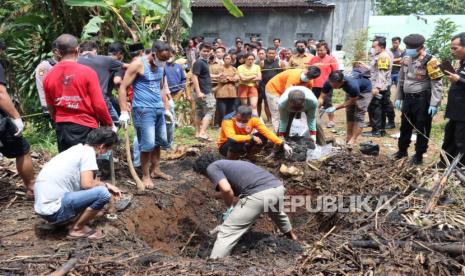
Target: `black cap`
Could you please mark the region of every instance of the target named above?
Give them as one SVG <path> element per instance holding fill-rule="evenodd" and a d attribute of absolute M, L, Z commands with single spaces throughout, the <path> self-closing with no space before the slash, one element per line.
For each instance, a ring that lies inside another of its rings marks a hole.
<path fill-rule="evenodd" d="M 140 43 L 134 43 L 136 44 L 132 44 L 128 46 L 129 50 L 129 52 L 134 52 L 141 51 L 145 50 L 144 46 Z"/>
<path fill-rule="evenodd" d="M 307 73 L 306 75 L 308 79 L 315 79 L 319 77 L 321 73 L 321 71 L 319 67 L 315 66 L 311 66 L 309 67 L 308 68 Z"/>
<path fill-rule="evenodd" d="M 407 36 L 403 40 L 408 49 L 415 49 L 420 47 L 424 45 L 425 41 L 425 37 L 420 34 L 411 34 Z"/>

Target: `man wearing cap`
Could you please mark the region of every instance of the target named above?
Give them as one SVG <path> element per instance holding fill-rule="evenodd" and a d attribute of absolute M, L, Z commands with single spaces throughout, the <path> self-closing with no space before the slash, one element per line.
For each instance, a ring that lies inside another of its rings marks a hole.
<path fill-rule="evenodd" d="M 269 107 L 272 117 L 271 119 L 274 131 L 277 132 L 279 124 L 279 100 L 280 96 L 284 93 L 286 89 L 292 86 L 304 86 L 310 89 L 313 87 L 313 79 L 314 79 L 320 76 L 321 72 L 319 68 L 315 66 L 311 66 L 303 69 L 290 69 L 278 74 L 269 80 L 265 88 L 266 97 L 268 102 Z"/>
<path fill-rule="evenodd" d="M 438 66 L 438 60 L 426 52 L 424 45 L 425 39 L 421 34 L 411 34 L 404 38 L 404 42 L 406 45 L 405 57 L 403 58 L 399 74 L 399 82 L 397 90 L 395 105 L 397 109 L 402 111 L 400 134 L 398 142 L 398 151 L 394 155 L 394 159 L 400 159 L 408 156 L 407 150 L 409 146 L 413 129 L 417 130 L 417 140 L 415 146 L 415 154 L 411 160 L 411 164 L 419 166 L 422 162 L 422 156 L 427 150 L 432 123 L 432 118 L 437 114 L 443 92 L 443 88 L 441 80 L 444 75 Z"/>
<path fill-rule="evenodd" d="M 373 56 L 370 64 L 370 68 L 372 87 L 372 93 L 373 97 L 369 106 L 370 118 L 372 131 L 363 133 L 363 136 L 370 137 L 379 137 L 384 134 L 386 123 L 387 111 L 391 103 L 389 98 L 390 96 L 389 90 L 391 83 L 391 71 L 393 62 L 390 55 L 386 51 L 386 39 L 383 37 L 377 37 L 372 41 Z"/>

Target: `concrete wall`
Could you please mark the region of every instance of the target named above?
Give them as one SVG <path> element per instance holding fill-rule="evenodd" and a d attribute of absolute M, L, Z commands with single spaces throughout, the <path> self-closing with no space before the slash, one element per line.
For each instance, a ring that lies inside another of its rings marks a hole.
<path fill-rule="evenodd" d="M 242 9 L 245 17 L 239 18 L 232 17 L 225 9 L 213 9 L 193 10 L 193 25 L 191 31 L 191 36 L 202 35 L 209 41 L 213 40 L 217 34 L 227 46 L 232 46 L 234 42 L 235 37 L 239 36 L 244 39 L 248 33 L 259 33 L 265 43 L 265 46 L 272 45 L 272 40 L 275 36 L 281 38 L 283 47 L 289 47 L 293 46 L 294 41 L 300 38 L 307 39 L 309 36 L 304 34 L 312 34 L 315 39 L 325 39 L 334 48 L 337 43 L 344 43 L 349 37 L 351 31 L 367 28 L 370 8 L 370 0 L 331 0 L 336 6 L 334 10 L 318 10 L 312 11 L 296 9 L 287 9 L 255 10 Z"/>

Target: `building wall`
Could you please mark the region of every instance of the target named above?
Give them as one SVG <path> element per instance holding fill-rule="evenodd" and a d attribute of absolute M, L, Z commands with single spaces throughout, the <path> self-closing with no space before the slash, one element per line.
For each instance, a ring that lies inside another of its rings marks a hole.
<path fill-rule="evenodd" d="M 281 38 L 283 47 L 289 47 L 293 46 L 294 41 L 300 38 L 308 39 L 310 35 L 317 40 L 322 39 L 326 40 L 333 49 L 337 43 L 344 43 L 349 37 L 352 32 L 368 27 L 368 20 L 370 12 L 370 0 L 331 0 L 336 6 L 334 10 L 317 10 L 311 11 L 307 10 L 291 9 L 254 10 L 242 9 L 245 17 L 239 18 L 232 17 L 224 8 L 213 9 L 193 10 L 193 25 L 191 31 L 191 36 L 201 35 L 205 37 L 207 41 L 213 40 L 216 36 L 220 37 L 227 46 L 232 46 L 236 36 L 246 38 L 248 34 L 254 33 L 259 34 L 265 43 L 265 46 L 272 45 L 272 40 L 275 36 Z"/>

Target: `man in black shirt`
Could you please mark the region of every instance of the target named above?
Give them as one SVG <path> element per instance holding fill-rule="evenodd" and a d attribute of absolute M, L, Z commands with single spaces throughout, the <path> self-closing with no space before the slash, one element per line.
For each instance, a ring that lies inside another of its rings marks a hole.
<path fill-rule="evenodd" d="M 451 72 L 447 71 L 445 72 L 451 82 L 451 85 L 448 96 L 448 101 L 445 115 L 449 120 L 445 128 L 444 140 L 442 148 L 448 155 L 448 159 L 451 160 L 459 153 L 465 153 L 465 31 L 452 38 L 451 47 L 452 54 L 456 60 L 460 60 L 460 66 L 457 72 Z M 462 158 L 461 162 L 462 166 L 465 165 L 465 158 Z M 445 161 L 442 159 L 441 165 L 445 168 Z"/>
<path fill-rule="evenodd" d="M 210 44 L 206 43 L 202 43 L 199 47 L 200 55 L 199 59 L 194 64 L 192 70 L 192 78 L 194 90 L 193 96 L 196 104 L 195 120 L 194 120 L 196 131 L 196 138 L 203 140 L 211 141 L 206 132 L 211 120 L 215 114 L 216 108 L 216 100 L 212 92 L 212 85 L 208 63 L 208 61 L 212 48 Z"/>
<path fill-rule="evenodd" d="M 30 147 L 27 141 L 22 136 L 24 125 L 19 113 L 16 109 L 8 93 L 7 94 L 5 74 L 3 66 L 0 63 L 0 153 L 8 158 L 16 158 L 16 165 L 18 172 L 28 190 L 26 194 L 28 198 L 33 198 L 34 184 L 34 174 L 32 161 L 30 153 Z M 4 50 L 4 46 L 0 41 L 0 52 Z"/>
<path fill-rule="evenodd" d="M 285 189 L 282 182 L 269 172 L 249 162 L 233 160 L 220 160 L 218 155 L 211 153 L 205 153 L 196 160 L 193 167 L 194 171 L 208 177 L 212 184 L 214 189 L 220 193 L 228 209 L 223 214 L 223 224 L 219 226 L 219 232 L 215 243 L 211 253 L 210 258 L 222 258 L 228 256 L 243 234 L 245 234 L 259 216 L 265 211 L 284 234 L 290 239 L 297 240 L 296 236 L 292 229 L 289 219 L 285 213 L 279 210 L 279 203 L 283 201 L 284 197 Z M 239 203 L 234 204 L 235 201 Z"/>

